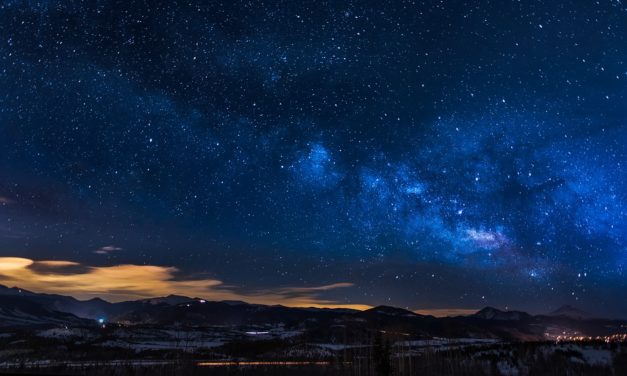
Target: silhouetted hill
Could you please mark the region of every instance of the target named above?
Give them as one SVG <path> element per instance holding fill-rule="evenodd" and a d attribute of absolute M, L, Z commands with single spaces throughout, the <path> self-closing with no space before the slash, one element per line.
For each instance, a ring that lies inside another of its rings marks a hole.
<path fill-rule="evenodd" d="M 0 326 L 33 326 L 57 324 L 75 324 L 77 325 L 86 323 L 86 321 L 68 313 L 56 311 L 46 306 L 19 295 L 0 295 Z"/>
<path fill-rule="evenodd" d="M 565 305 L 550 313 L 546 316 L 555 316 L 559 317 L 559 316 L 571 318 L 576 319 L 592 319 L 593 317 L 592 315 L 586 312 L 569 305 Z"/>
<path fill-rule="evenodd" d="M 532 316 L 527 313 L 519 311 L 502 311 L 492 307 L 486 307 L 471 316 L 473 317 L 489 320 L 523 320 L 530 319 Z"/>
<path fill-rule="evenodd" d="M 381 314 L 393 316 L 397 316 L 414 317 L 419 315 L 411 311 L 400 308 L 382 305 L 370 309 L 363 312 L 378 314 Z"/>
<path fill-rule="evenodd" d="M 271 306 L 247 304 L 243 302 L 235 304 L 231 302 L 215 302 L 196 299 L 188 302 L 174 305 L 145 305 L 138 309 L 117 317 L 118 320 L 129 323 L 142 323 L 164 325 L 185 325 L 189 326 L 210 325 L 243 325 L 278 324 L 295 325 L 311 319 L 322 320 L 328 320 L 346 314 L 347 310 L 337 310 L 310 308 L 293 308 L 277 305 Z"/>

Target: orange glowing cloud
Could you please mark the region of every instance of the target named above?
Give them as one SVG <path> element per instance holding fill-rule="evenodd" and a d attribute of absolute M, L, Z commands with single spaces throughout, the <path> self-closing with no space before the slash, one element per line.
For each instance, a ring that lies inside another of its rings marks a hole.
<path fill-rule="evenodd" d="M 74 262 L 70 261 L 54 260 L 41 260 L 36 262 L 36 264 L 49 267 L 56 267 L 58 268 L 63 267 L 74 266 L 78 266 L 81 264 Z M 2 262 L 1 259 L 0 257 L 0 262 Z"/>
<path fill-rule="evenodd" d="M 2 257 L 0 260 L 0 274 L 7 272 L 24 269 L 33 264 L 33 261 L 29 259 L 16 257 Z"/>
<path fill-rule="evenodd" d="M 241 292 L 217 279 L 177 279 L 178 268 L 165 266 L 124 264 L 109 266 L 90 266 L 70 261 L 56 260 L 43 260 L 39 261 L 16 257 L 0 257 L 0 284 L 19 287 L 39 292 L 71 295 L 80 299 L 99 297 L 112 301 L 120 301 L 155 297 L 173 294 L 201 297 L 208 300 L 240 300 L 260 304 L 281 304 L 287 306 L 365 309 L 370 307 L 366 305 L 340 303 L 319 297 L 322 293 L 339 288 L 349 288 L 354 284 L 344 282 L 321 286 L 305 287 L 286 287 L 274 289 L 253 290 Z"/>

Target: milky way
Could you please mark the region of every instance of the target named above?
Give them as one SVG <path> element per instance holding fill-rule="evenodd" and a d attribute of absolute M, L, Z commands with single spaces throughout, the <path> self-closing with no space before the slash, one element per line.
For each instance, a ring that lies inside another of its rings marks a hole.
<path fill-rule="evenodd" d="M 488 305 L 544 312 L 567 302 L 602 315 L 618 316 L 627 311 L 627 299 L 619 299 L 626 289 L 627 125 L 627 7 L 618 1 L 326 2 L 228 2 L 4 0 L 0 2 L 0 256 L 79 263 L 97 268 L 144 264 L 175 268 L 176 279 L 218 280 L 247 296 L 258 290 L 313 288 L 326 303 L 375 305 L 387 304 L 417 309 L 473 309 Z"/>

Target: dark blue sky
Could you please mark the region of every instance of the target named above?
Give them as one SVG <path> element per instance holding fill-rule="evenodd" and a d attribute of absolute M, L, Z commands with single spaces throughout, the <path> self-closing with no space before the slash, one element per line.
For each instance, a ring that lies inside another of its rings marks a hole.
<path fill-rule="evenodd" d="M 202 276 L 219 279 L 240 293 L 347 283 L 347 287 L 320 290 L 317 296 L 337 303 L 388 304 L 414 309 L 504 307 L 543 312 L 567 303 L 604 315 L 623 316 L 627 310 L 626 288 L 627 132 L 627 7 L 619 1 L 373 1 L 369 2 L 111 1 L 0 1 L 0 256 L 73 261 L 87 266 L 156 265 L 177 267 L 176 280 Z"/>

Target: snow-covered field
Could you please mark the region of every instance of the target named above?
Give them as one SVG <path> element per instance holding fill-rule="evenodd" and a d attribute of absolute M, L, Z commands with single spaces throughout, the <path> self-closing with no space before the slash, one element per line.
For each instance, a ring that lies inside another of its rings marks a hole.
<path fill-rule="evenodd" d="M 113 347 L 130 349 L 136 352 L 147 350 L 173 350 L 192 351 L 222 346 L 225 343 L 218 341 L 185 341 L 151 340 L 140 341 L 124 340 L 108 340 L 98 344 L 101 346 L 106 347 Z"/>
<path fill-rule="evenodd" d="M 547 355 L 555 352 L 556 351 L 571 351 L 580 354 L 580 356 L 571 357 L 571 360 L 575 362 L 580 362 L 591 365 L 610 365 L 612 362 L 612 351 L 605 349 L 600 349 L 592 345 L 574 344 L 557 344 L 553 345 L 548 345 L 542 348 L 544 353 Z"/>
<path fill-rule="evenodd" d="M 45 338 L 70 338 L 74 337 L 81 340 L 89 340 L 95 338 L 97 335 L 90 330 L 82 328 L 74 328 L 62 327 L 60 328 L 53 328 L 40 331 L 36 333 L 37 336 Z"/>
<path fill-rule="evenodd" d="M 29 368 L 48 368 L 61 367 L 80 368 L 104 366 L 112 367 L 119 366 L 159 366 L 173 364 L 173 361 L 147 360 L 119 360 L 97 361 L 66 361 L 44 360 L 35 360 L 37 361 L 17 362 L 0 362 L 0 369 Z"/>
<path fill-rule="evenodd" d="M 404 341 L 396 342 L 396 346 L 413 347 L 442 347 L 461 346 L 491 344 L 501 342 L 496 339 L 470 338 L 443 338 L 435 337 L 431 339 L 427 339 Z"/>
<path fill-rule="evenodd" d="M 125 327 L 115 329 L 111 339 L 96 344 L 105 347 L 117 347 L 131 349 L 135 351 L 152 350 L 181 350 L 191 352 L 202 349 L 215 348 L 234 340 L 257 340 L 288 339 L 302 334 L 303 330 L 287 330 L 282 325 L 268 326 L 248 328 L 230 327 L 210 327 L 202 329 L 168 329 Z"/>
<path fill-rule="evenodd" d="M 589 343 L 547 343 L 539 345 L 535 348 L 525 350 L 532 359 L 537 359 L 538 356 L 549 359 L 557 355 L 563 355 L 570 363 L 589 366 L 612 367 L 615 355 L 620 351 L 616 349 L 611 350 L 607 347 L 602 345 Z M 515 376 L 522 374 L 526 374 L 530 364 L 526 363 L 519 352 L 516 352 L 514 347 L 510 347 L 506 344 L 501 348 L 495 348 L 481 349 L 472 354 L 472 358 L 476 360 L 481 359 L 498 358 L 496 365 L 502 375 Z"/>

